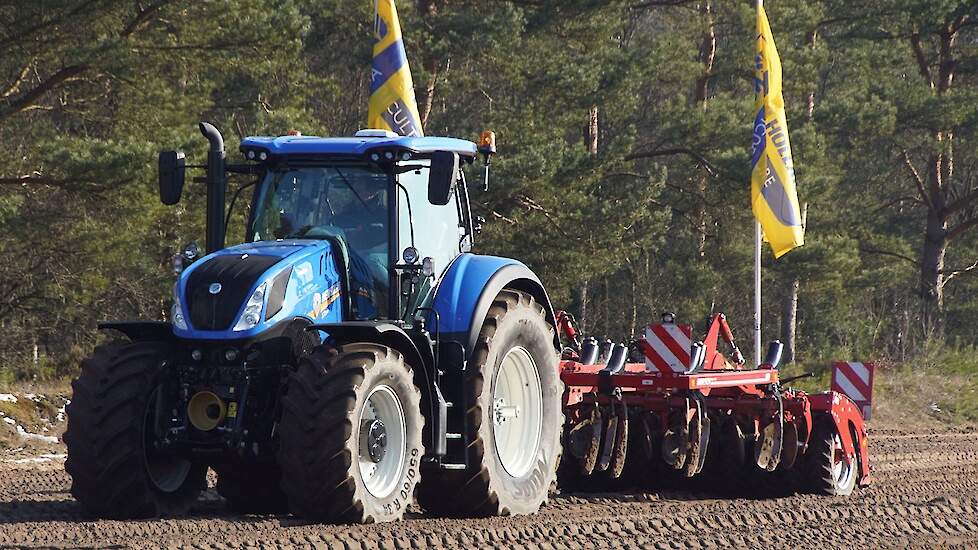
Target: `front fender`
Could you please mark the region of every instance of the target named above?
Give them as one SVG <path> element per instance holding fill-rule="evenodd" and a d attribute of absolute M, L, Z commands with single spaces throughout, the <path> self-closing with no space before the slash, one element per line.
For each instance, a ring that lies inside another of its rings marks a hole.
<path fill-rule="evenodd" d="M 106 321 L 104 322 L 99 322 L 97 326 L 99 330 L 114 330 L 122 333 L 132 341 L 169 341 L 175 338 L 171 323 L 159 321 Z"/>
<path fill-rule="evenodd" d="M 391 323 L 380 321 L 352 321 L 354 322 L 310 324 L 307 330 L 319 330 L 328 334 L 330 338 L 339 343 L 354 342 L 370 342 L 384 345 L 398 351 L 404 356 L 406 363 L 414 369 L 423 369 L 430 370 L 434 362 L 431 348 L 427 346 L 420 346 L 400 327 Z"/>
<path fill-rule="evenodd" d="M 528 293 L 545 308 L 548 322 L 556 326 L 554 311 L 545 289 L 537 276 L 524 264 L 512 259 L 466 253 L 459 256 L 450 267 L 438 286 L 432 307 L 437 314 L 433 324 L 429 318 L 429 326 L 436 329 L 441 340 L 453 340 L 462 344 L 467 356 L 471 354 L 489 309 L 501 290 L 508 288 Z M 561 345 L 555 331 L 554 347 L 559 350 Z"/>

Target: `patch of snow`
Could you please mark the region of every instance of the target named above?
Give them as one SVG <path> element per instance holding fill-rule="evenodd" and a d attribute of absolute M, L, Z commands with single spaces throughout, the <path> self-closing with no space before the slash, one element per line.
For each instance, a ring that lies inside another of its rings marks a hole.
<path fill-rule="evenodd" d="M 14 419 L 4 416 L 3 415 L 3 420 L 5 423 L 13 425 L 17 423 L 16 422 Z"/>
<path fill-rule="evenodd" d="M 20 464 L 38 463 L 49 462 L 55 460 L 62 460 L 66 459 L 67 454 L 43 454 L 36 457 L 32 457 L 16 459 L 8 459 L 3 461 L 7 463 Z"/>
<path fill-rule="evenodd" d="M 0 402 L 5 402 L 16 403 L 17 401 L 17 397 L 12 394 L 6 394 L 0 393 Z"/>
<path fill-rule="evenodd" d="M 35 394 L 31 393 L 27 393 L 23 395 L 25 398 L 35 402 L 40 402 L 40 398 L 44 397 L 43 396 L 39 396 Z"/>
<path fill-rule="evenodd" d="M 65 404 L 58 410 L 56 418 L 56 422 L 63 422 L 66 417 L 66 407 L 70 400 L 66 400 Z"/>
<path fill-rule="evenodd" d="M 37 434 L 33 434 L 25 430 L 19 423 L 16 427 L 17 432 L 22 438 L 34 440 L 52 444 L 57 444 L 60 440 L 56 437 L 52 436 L 48 436 Z"/>

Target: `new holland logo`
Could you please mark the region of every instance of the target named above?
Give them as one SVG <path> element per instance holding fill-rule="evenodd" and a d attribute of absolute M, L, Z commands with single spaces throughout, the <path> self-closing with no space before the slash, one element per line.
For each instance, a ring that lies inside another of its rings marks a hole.
<path fill-rule="evenodd" d="M 221 283 L 216 282 L 210 284 L 208 290 L 210 294 L 215 295 L 221 292 L 222 288 L 222 287 Z"/>

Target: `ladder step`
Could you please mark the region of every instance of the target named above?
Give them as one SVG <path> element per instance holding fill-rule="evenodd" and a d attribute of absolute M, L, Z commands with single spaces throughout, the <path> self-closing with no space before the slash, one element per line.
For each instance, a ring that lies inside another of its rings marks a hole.
<path fill-rule="evenodd" d="M 453 440 L 461 440 L 462 438 L 462 434 L 460 433 L 454 433 L 448 432 L 450 433 L 446 433 L 446 439 Z"/>
<path fill-rule="evenodd" d="M 466 468 L 465 464 L 449 463 L 440 463 L 439 468 L 445 470 L 463 470 Z"/>

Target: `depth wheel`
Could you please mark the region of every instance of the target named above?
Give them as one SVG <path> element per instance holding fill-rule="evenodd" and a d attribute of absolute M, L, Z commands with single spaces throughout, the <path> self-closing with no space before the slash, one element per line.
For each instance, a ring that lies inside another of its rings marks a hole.
<path fill-rule="evenodd" d="M 66 470 L 72 478 L 71 492 L 85 512 L 97 517 L 124 519 L 186 514 L 206 484 L 206 466 L 183 458 L 165 455 L 154 450 L 153 419 L 159 397 L 159 370 L 167 354 L 167 344 L 152 342 L 131 343 L 114 343 L 98 347 L 92 356 L 82 361 L 82 374 L 72 383 L 73 397 L 67 408 L 68 425 L 64 437 L 67 448 Z"/>
<path fill-rule="evenodd" d="M 846 462 L 844 449 L 834 421 L 827 415 L 817 420 L 811 439 L 809 448 L 805 455 L 806 464 L 805 473 L 810 491 L 824 495 L 847 496 L 853 492 L 858 478 L 858 456 L 854 457 L 850 462 Z"/>
<path fill-rule="evenodd" d="M 547 322 L 544 308 L 526 293 L 504 289 L 493 303 L 481 330 L 465 379 L 467 427 L 469 470 L 427 472 L 419 490 L 419 503 L 429 513 L 445 516 L 483 516 L 529 514 L 536 512 L 547 499 L 561 454 L 560 440 L 563 421 L 561 405 L 562 386 L 557 369 L 558 356 L 553 344 L 554 328 Z"/>
<path fill-rule="evenodd" d="M 317 522 L 366 523 L 392 521 L 402 518 L 406 507 L 413 502 L 423 450 L 421 439 L 424 420 L 420 408 L 420 392 L 414 385 L 411 371 L 399 353 L 383 345 L 360 343 L 341 346 L 339 350 L 322 345 L 300 361 L 298 369 L 290 378 L 283 403 L 278 460 L 282 474 L 281 483 L 292 513 Z"/>

